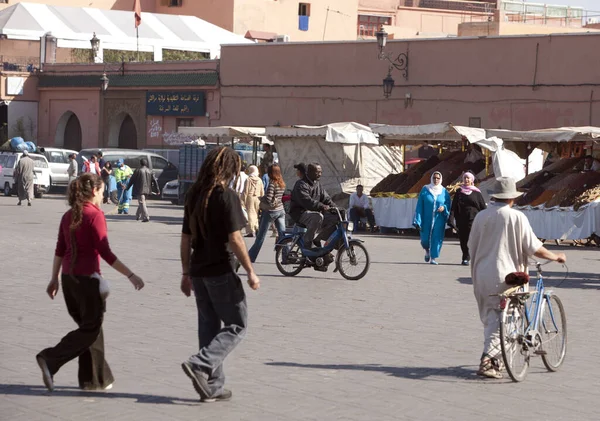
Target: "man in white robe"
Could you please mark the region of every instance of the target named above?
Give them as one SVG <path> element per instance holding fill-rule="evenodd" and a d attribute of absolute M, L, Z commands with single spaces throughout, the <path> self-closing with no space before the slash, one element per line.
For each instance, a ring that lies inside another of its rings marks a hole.
<path fill-rule="evenodd" d="M 527 218 L 522 212 L 512 209 L 515 199 L 523 194 L 516 190 L 515 180 L 508 177 L 501 177 L 496 180 L 491 196 L 494 200 L 487 209 L 479 212 L 474 220 L 468 243 L 471 254 L 471 272 L 475 295 L 484 329 L 484 347 L 478 374 L 485 377 L 501 378 L 500 367 L 501 353 L 499 333 L 500 297 L 489 295 L 502 293 L 510 287 L 505 284 L 505 276 L 513 272 L 526 272 L 528 257 L 533 256 L 563 263 L 567 260 L 564 253 L 554 253 L 546 249 L 535 235 Z"/>

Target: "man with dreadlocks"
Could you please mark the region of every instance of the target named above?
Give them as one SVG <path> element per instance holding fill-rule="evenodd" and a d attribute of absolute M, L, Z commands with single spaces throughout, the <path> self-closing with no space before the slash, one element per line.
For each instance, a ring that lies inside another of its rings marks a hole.
<path fill-rule="evenodd" d="M 188 297 L 193 289 L 196 298 L 199 326 L 198 330 L 200 351 L 182 364 L 183 371 L 192 381 L 194 387 L 204 403 L 219 400 L 230 400 L 232 393 L 223 387 L 225 379 L 223 368 L 224 359 L 239 343 L 245 335 L 247 324 L 247 307 L 244 289 L 240 279 L 234 269 L 232 251 L 248 274 L 248 283 L 253 290 L 257 290 L 261 284 L 253 268 L 240 230 L 246 225 L 239 197 L 236 192 L 229 187 L 231 182 L 239 174 L 241 163 L 239 156 L 232 148 L 218 147 L 209 152 L 200 170 L 197 180 L 187 193 L 181 239 L 181 255 L 182 269 L 181 290 Z"/>

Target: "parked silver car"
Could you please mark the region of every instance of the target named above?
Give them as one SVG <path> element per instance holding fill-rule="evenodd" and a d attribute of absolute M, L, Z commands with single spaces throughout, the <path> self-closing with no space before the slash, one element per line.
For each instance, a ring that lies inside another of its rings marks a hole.
<path fill-rule="evenodd" d="M 77 155 L 77 151 L 65 149 L 49 147 L 42 147 L 40 150 L 48 160 L 51 175 L 50 176 L 50 189 L 54 186 L 67 186 L 69 177 L 68 176 L 69 158 L 68 160 L 69 155 L 73 154 Z"/>

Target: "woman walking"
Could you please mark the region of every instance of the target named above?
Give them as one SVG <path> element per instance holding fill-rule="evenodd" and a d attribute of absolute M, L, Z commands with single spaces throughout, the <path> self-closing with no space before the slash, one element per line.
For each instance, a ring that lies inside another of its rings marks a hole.
<path fill-rule="evenodd" d="M 454 225 L 458 233 L 462 254 L 462 265 L 469 265 L 470 259 L 469 250 L 467 245 L 473 221 L 479 211 L 486 209 L 486 205 L 480 190 L 474 185 L 475 179 L 474 175 L 470 172 L 463 173 L 463 183 L 460 188 L 455 194 L 452 204 L 449 220 L 451 225 Z"/>
<path fill-rule="evenodd" d="M 431 183 L 423 187 L 420 193 L 417 204 L 413 224 L 420 232 L 421 245 L 425 251 L 425 262 L 429 262 L 434 265 L 438 264 L 436 259 L 439 257 L 444 237 L 446 224 L 449 214 L 451 205 L 451 201 L 449 193 L 442 185 L 442 174 L 436 170 L 431 177 Z"/>
<path fill-rule="evenodd" d="M 248 214 L 248 223 L 246 229 L 246 237 L 253 237 L 258 228 L 258 217 L 260 197 L 264 196 L 264 188 L 262 180 L 259 176 L 259 172 L 257 166 L 251 165 L 248 169 L 248 178 L 245 183 L 244 189 L 242 193 L 242 202 Z"/>
<path fill-rule="evenodd" d="M 279 165 L 273 164 L 268 169 L 269 184 L 265 195 L 262 201 L 262 213 L 259 226 L 254 245 L 250 248 L 249 253 L 251 262 L 255 262 L 266 237 L 269 227 L 274 221 L 279 238 L 285 233 L 285 213 L 282 199 L 285 189 L 285 183 L 283 179 Z"/>
<path fill-rule="evenodd" d="M 79 369 L 78 376 L 80 388 L 87 390 L 110 389 L 114 380 L 110 368 L 104 358 L 104 345 L 102 329 L 103 315 L 105 308 L 105 298 L 108 293 L 105 282 L 100 275 L 100 256 L 116 270 L 127 277 L 137 291 L 145 286 L 141 278 L 136 275 L 112 253 L 108 242 L 105 216 L 100 209 L 103 197 L 104 184 L 99 175 L 86 173 L 70 183 L 68 190 L 68 202 L 71 208 L 63 216 L 61 220 L 50 282 L 46 291 L 53 300 L 59 289 L 58 275 L 62 268 L 61 281 L 67 309 L 79 327 L 65 336 L 57 346 L 43 350 L 35 357 L 41 369 L 44 383 L 49 391 L 53 391 L 53 377 L 65 363 L 79 357 Z"/>

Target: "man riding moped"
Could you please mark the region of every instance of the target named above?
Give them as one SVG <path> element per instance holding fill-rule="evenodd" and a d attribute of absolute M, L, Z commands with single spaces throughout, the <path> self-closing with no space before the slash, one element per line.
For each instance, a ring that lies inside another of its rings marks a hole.
<path fill-rule="evenodd" d="M 338 216 L 332 213 L 328 212 L 334 205 L 330 197 L 321 185 L 319 181 L 322 174 L 322 169 L 319 163 L 312 163 L 308 165 L 307 171 L 304 177 L 296 182 L 293 189 L 291 197 L 290 216 L 296 223 L 305 226 L 307 230 L 304 236 L 304 243 L 308 248 L 312 245 L 316 247 L 321 247 L 321 240 L 326 241 L 335 230 L 338 220 Z M 318 236 L 314 238 L 318 230 Z"/>

